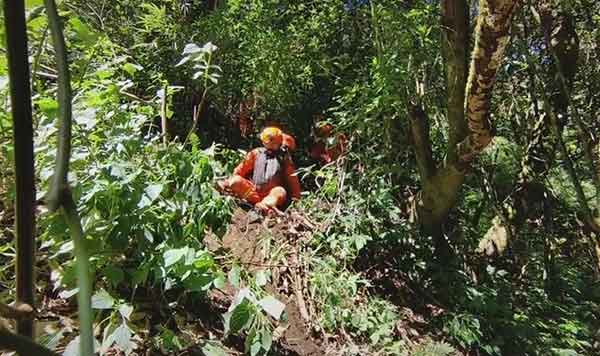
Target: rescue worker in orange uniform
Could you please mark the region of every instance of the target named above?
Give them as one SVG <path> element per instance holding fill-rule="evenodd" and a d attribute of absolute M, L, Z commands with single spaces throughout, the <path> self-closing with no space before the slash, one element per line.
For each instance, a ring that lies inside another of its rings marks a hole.
<path fill-rule="evenodd" d="M 346 152 L 347 146 L 347 139 L 345 135 L 340 133 L 333 137 L 333 132 L 334 128 L 332 124 L 320 122 L 315 126 L 313 135 L 315 142 L 311 148 L 310 153 L 311 157 L 323 165 L 327 164 L 334 161 Z"/>
<path fill-rule="evenodd" d="M 295 149 L 295 140 L 290 136 L 283 133 L 278 127 L 267 127 L 262 131 L 260 138 L 264 147 L 254 149 L 247 154 L 244 160 L 234 170 L 232 177 L 218 183 L 221 190 L 228 192 L 239 198 L 247 201 L 264 213 L 276 212 L 285 205 L 288 198 L 295 200 L 300 198 L 301 190 L 299 180 L 295 174 L 295 167 L 288 151 Z"/>

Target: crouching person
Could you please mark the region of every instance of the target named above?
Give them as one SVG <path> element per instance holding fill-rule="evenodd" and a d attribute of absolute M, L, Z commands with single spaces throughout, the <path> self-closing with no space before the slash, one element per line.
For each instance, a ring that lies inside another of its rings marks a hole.
<path fill-rule="evenodd" d="M 284 207 L 289 199 L 295 200 L 300 198 L 301 190 L 299 180 L 295 174 L 295 167 L 287 150 L 291 137 L 283 133 L 280 129 L 273 127 L 266 127 L 259 136 L 264 147 L 257 148 L 249 152 L 244 159 L 234 170 L 232 177 L 218 183 L 221 189 L 252 204 L 259 210 L 264 213 L 276 212 Z"/>

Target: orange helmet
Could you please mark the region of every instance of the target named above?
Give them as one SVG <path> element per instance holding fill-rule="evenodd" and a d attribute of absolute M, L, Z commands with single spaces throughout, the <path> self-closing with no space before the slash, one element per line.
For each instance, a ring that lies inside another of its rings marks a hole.
<path fill-rule="evenodd" d="M 263 145 L 265 145 L 269 143 L 275 143 L 279 145 L 283 144 L 283 133 L 279 128 L 273 127 L 267 127 L 261 132 L 260 136 L 261 142 L 262 140 Z"/>
<path fill-rule="evenodd" d="M 325 138 L 330 137 L 332 133 L 334 128 L 332 124 L 325 122 L 320 122 L 315 125 L 315 129 L 314 131 L 316 136 L 319 137 Z"/>

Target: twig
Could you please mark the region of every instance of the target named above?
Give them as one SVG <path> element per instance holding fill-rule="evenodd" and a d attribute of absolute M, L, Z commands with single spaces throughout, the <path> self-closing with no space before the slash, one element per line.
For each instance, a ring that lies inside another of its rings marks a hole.
<path fill-rule="evenodd" d="M 302 281 L 300 275 L 296 270 L 293 274 L 294 276 L 295 288 L 294 288 L 299 310 L 301 315 L 305 322 L 310 322 L 310 317 L 307 310 L 305 301 L 303 295 Z M 300 264 L 299 259 L 299 255 L 297 247 L 295 251 L 295 255 L 293 258 L 297 264 Z"/>
<path fill-rule="evenodd" d="M 39 71 L 34 71 L 34 74 L 40 77 L 42 77 L 54 80 L 58 79 L 58 75 L 53 74 Z M 39 88 L 38 89 L 39 91 Z"/>
<path fill-rule="evenodd" d="M 199 118 L 199 116 L 203 108 L 206 96 L 208 89 L 209 88 L 205 86 L 200 102 L 197 106 L 194 106 L 193 111 L 193 124 L 184 141 L 184 147 L 187 142 L 192 134 L 195 132 Z"/>
<path fill-rule="evenodd" d="M 297 269 L 302 268 L 302 266 L 296 265 L 273 264 L 267 264 L 263 263 L 251 262 L 236 261 L 235 264 L 246 265 L 269 268 L 282 268 Z M 230 257 L 226 256 L 222 256 L 224 257 L 216 257 L 213 259 L 220 260 L 224 260 Z M 229 261 L 224 263 L 225 264 L 234 264 L 234 262 L 233 261 Z"/>
<path fill-rule="evenodd" d="M 160 112 L 161 118 L 161 124 L 163 139 L 163 144 L 166 146 L 168 142 L 167 121 L 167 99 L 168 85 L 166 82 L 163 86 L 163 94 L 161 100 L 161 108 Z"/>

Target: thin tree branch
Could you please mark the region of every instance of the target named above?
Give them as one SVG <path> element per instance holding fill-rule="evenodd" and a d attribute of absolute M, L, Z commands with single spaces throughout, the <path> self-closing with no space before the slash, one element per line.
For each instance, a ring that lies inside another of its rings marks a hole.
<path fill-rule="evenodd" d="M 161 120 L 161 124 L 163 139 L 163 144 L 166 146 L 168 142 L 168 137 L 167 114 L 167 103 L 168 87 L 168 83 L 163 84 L 163 95 L 161 99 L 161 106 L 160 110 Z"/>
<path fill-rule="evenodd" d="M 58 97 L 60 121 L 56 166 L 52 184 L 48 199 L 49 210 L 54 211 L 60 208 L 67 221 L 74 244 L 75 254 L 77 265 L 79 322 L 80 326 L 80 356 L 93 356 L 93 332 L 91 302 L 91 286 L 89 255 L 85 243 L 84 235 L 80 219 L 75 202 L 73 200 L 67 179 L 71 149 L 71 132 L 72 120 L 70 75 L 68 65 L 66 48 L 61 23 L 54 0 L 45 0 L 46 7 L 55 50 L 58 73 Z"/>

